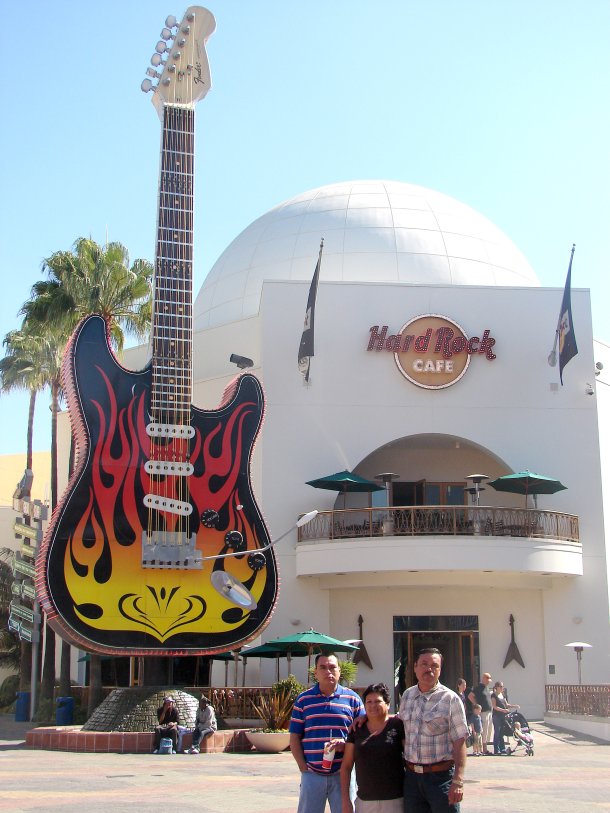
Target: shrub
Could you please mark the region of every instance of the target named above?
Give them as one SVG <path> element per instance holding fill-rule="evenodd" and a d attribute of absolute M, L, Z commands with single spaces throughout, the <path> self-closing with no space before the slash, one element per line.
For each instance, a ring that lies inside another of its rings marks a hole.
<path fill-rule="evenodd" d="M 285 730 L 288 726 L 291 717 L 294 700 L 290 695 L 289 691 L 285 690 L 273 691 L 271 695 L 259 695 L 256 701 L 252 702 L 253 707 L 261 719 L 264 724 L 264 731 L 276 731 Z"/>
<path fill-rule="evenodd" d="M 287 692 L 293 702 L 300 693 L 305 690 L 306 687 L 301 684 L 292 673 L 288 677 L 273 684 L 271 689 L 274 694 Z"/>
<path fill-rule="evenodd" d="M 19 675 L 10 675 L 4 679 L 4 680 L 0 686 L 0 708 L 4 708 L 11 707 L 16 699 L 16 694 L 19 688 Z"/>

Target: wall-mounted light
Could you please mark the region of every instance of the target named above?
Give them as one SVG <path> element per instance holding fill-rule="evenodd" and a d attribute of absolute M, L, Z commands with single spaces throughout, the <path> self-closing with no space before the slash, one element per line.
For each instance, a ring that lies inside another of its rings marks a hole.
<path fill-rule="evenodd" d="M 244 369 L 249 368 L 254 366 L 253 360 L 247 357 L 235 354 L 231 354 L 229 361 L 234 364 L 240 369 Z"/>

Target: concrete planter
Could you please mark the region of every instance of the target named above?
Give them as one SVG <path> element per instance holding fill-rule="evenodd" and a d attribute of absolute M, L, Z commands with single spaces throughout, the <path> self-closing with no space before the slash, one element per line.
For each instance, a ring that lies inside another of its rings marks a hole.
<path fill-rule="evenodd" d="M 289 731 L 272 732 L 252 731 L 246 731 L 246 736 L 253 746 L 259 751 L 267 753 L 277 753 L 286 750 L 289 745 Z"/>

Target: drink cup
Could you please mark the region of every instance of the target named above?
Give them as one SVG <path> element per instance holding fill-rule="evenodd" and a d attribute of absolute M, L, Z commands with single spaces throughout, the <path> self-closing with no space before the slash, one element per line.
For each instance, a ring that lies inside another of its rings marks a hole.
<path fill-rule="evenodd" d="M 323 756 L 322 763 L 322 768 L 326 770 L 330 770 L 332 766 L 334 760 L 335 752 L 335 744 L 332 740 L 325 743 Z"/>

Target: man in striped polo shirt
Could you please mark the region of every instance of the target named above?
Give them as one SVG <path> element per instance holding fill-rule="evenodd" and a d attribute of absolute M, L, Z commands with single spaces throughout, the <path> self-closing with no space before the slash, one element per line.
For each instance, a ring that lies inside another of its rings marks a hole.
<path fill-rule="evenodd" d="M 301 772 L 301 780 L 298 813 L 323 813 L 327 799 L 332 813 L 341 813 L 340 767 L 348 729 L 356 718 L 366 713 L 359 695 L 349 689 L 339 685 L 340 672 L 337 657 L 333 654 L 319 654 L 315 661 L 315 675 L 317 682 L 312 688 L 301 693 L 295 700 L 290 726 L 290 746 L 292 754 Z M 335 754 L 331 765 L 325 768 L 323 761 L 325 743 L 335 741 Z"/>

